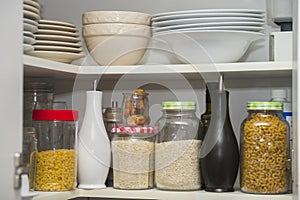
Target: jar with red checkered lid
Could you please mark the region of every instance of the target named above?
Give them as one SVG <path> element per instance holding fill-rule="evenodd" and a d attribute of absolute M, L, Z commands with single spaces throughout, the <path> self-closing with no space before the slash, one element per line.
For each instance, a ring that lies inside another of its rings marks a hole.
<path fill-rule="evenodd" d="M 113 165 L 113 187 L 117 189 L 148 189 L 153 188 L 154 184 L 154 148 L 155 136 L 157 132 L 157 127 L 142 126 L 138 126 L 133 127 L 129 126 L 116 126 L 112 128 L 113 138 L 111 144 L 112 149 Z"/>

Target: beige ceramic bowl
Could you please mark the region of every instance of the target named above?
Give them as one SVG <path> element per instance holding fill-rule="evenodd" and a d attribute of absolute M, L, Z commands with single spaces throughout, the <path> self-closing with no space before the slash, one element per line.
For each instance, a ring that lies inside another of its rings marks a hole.
<path fill-rule="evenodd" d="M 82 18 L 82 24 L 85 25 L 89 24 L 106 23 L 122 23 L 135 24 L 139 24 L 150 25 L 151 21 L 151 15 L 146 13 L 137 12 L 125 11 L 89 11 L 91 12 L 87 12 L 83 13 Z"/>
<path fill-rule="evenodd" d="M 151 37 L 151 27 L 142 25 L 123 24 L 122 26 L 119 24 L 96 24 L 94 25 L 87 25 L 83 27 L 83 35 L 85 42 L 90 54 L 96 62 L 100 65 L 108 66 L 109 65 L 134 65 L 138 63 L 144 55 Z"/>
<path fill-rule="evenodd" d="M 84 37 L 90 36 L 101 35 L 113 35 L 117 34 L 136 35 L 142 35 L 147 37 L 151 36 L 151 27 L 146 25 L 134 24 L 114 23 L 105 23 L 101 24 L 94 24 L 84 25 L 82 28 L 82 33 Z"/>

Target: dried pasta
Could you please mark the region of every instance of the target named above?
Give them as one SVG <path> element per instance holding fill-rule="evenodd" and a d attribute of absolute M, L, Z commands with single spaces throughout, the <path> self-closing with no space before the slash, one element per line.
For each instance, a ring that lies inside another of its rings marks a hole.
<path fill-rule="evenodd" d="M 75 150 L 63 149 L 57 150 L 50 150 L 46 151 L 36 152 L 36 172 L 34 182 L 34 189 L 42 191 L 65 191 L 75 189 L 76 183 L 76 155 Z"/>
<path fill-rule="evenodd" d="M 241 142 L 241 189 L 243 192 L 256 193 L 283 193 L 287 192 L 288 186 L 288 172 L 287 168 L 288 152 L 288 140 L 287 127 L 286 123 L 279 118 L 275 114 L 253 113 L 249 119 L 245 121 L 242 127 L 243 134 Z"/>

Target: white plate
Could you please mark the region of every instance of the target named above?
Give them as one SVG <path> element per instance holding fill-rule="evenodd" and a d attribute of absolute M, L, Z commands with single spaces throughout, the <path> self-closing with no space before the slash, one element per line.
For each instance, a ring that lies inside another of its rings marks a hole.
<path fill-rule="evenodd" d="M 244 31 L 252 31 L 256 32 L 263 31 L 264 29 L 263 27 L 251 26 L 214 26 L 210 27 L 200 27 L 186 28 L 180 29 L 182 28 L 170 30 L 172 31 L 181 32 L 190 31 L 207 30 L 227 30 Z M 155 30 L 154 28 L 154 32 L 158 32 L 160 33 L 165 31 L 163 31 Z M 164 30 L 167 31 L 171 31 L 169 30 Z"/>
<path fill-rule="evenodd" d="M 210 17 L 208 18 L 189 18 L 185 19 L 169 20 L 158 22 L 154 22 L 153 21 L 152 26 L 156 27 L 169 26 L 174 25 L 189 24 L 194 23 L 192 24 L 199 23 L 218 22 L 225 22 L 229 21 L 236 22 L 262 22 L 260 23 L 264 22 L 264 19 L 255 18 L 241 17 Z"/>
<path fill-rule="evenodd" d="M 23 37 L 23 43 L 26 44 L 34 44 L 35 43 L 35 39 L 30 37 L 24 36 Z"/>
<path fill-rule="evenodd" d="M 73 24 L 66 22 L 60 21 L 50 20 L 42 19 L 38 21 L 40 22 L 38 23 L 43 24 L 56 25 L 65 26 L 73 28 L 75 28 L 77 27 Z"/>
<path fill-rule="evenodd" d="M 33 12 L 39 15 L 40 15 L 40 10 L 37 8 L 33 6 L 25 4 L 23 4 L 23 9 L 29 11 Z"/>
<path fill-rule="evenodd" d="M 81 58 L 85 56 L 84 54 L 72 53 L 63 52 L 57 51 L 31 51 L 26 54 L 34 56 L 51 60 L 59 62 L 67 63 L 71 63 L 74 60 Z"/>
<path fill-rule="evenodd" d="M 38 22 L 27 18 L 23 18 L 23 23 L 25 23 L 33 25 L 37 27 L 38 26 Z"/>
<path fill-rule="evenodd" d="M 23 31 L 23 36 L 29 37 L 34 39 L 35 37 L 33 33 L 28 31 Z"/>
<path fill-rule="evenodd" d="M 55 30 L 66 31 L 73 32 L 77 32 L 77 29 L 75 28 L 70 27 L 66 26 L 57 25 L 43 24 L 39 24 L 38 27 L 40 29 Z"/>
<path fill-rule="evenodd" d="M 79 34 L 75 33 L 76 32 L 62 31 L 52 30 L 42 29 L 38 29 L 37 34 L 41 34 L 56 35 L 68 36 L 73 37 L 79 37 Z"/>
<path fill-rule="evenodd" d="M 28 44 L 23 44 L 23 52 L 33 51 L 34 49 L 34 47 L 32 45 Z"/>
<path fill-rule="evenodd" d="M 83 46 L 79 43 L 67 42 L 58 41 L 44 40 L 36 40 L 36 43 L 34 44 L 39 45 L 48 45 L 57 46 L 72 47 L 79 48 Z"/>
<path fill-rule="evenodd" d="M 25 4 L 33 6 L 38 9 L 40 9 L 40 3 L 36 1 L 30 0 L 23 0 L 23 4 Z"/>
<path fill-rule="evenodd" d="M 223 12 L 225 13 L 222 12 L 218 13 L 192 13 L 169 15 L 157 17 L 153 17 L 152 20 L 153 21 L 157 22 L 160 21 L 170 20 L 179 19 L 191 18 L 214 17 L 240 17 L 259 18 L 263 18 L 265 17 L 264 14 L 254 13 L 239 13 L 235 12 L 231 13 Z"/>
<path fill-rule="evenodd" d="M 227 12 L 234 13 L 232 12 L 243 13 L 254 13 L 259 14 L 266 13 L 262 10 L 252 9 L 202 9 L 200 10 L 186 10 L 176 11 L 160 13 L 154 14 L 153 17 L 156 17 L 169 15 L 193 13 L 212 13 Z"/>
<path fill-rule="evenodd" d="M 75 43 L 80 41 L 80 39 L 75 37 L 64 36 L 58 35 L 47 35 L 35 34 L 35 38 L 38 40 L 45 40 L 60 41 L 75 42 Z"/>
<path fill-rule="evenodd" d="M 265 24 L 261 22 L 240 22 L 232 21 L 228 21 L 226 22 L 215 22 L 207 23 L 189 24 L 185 24 L 169 26 L 159 27 L 154 27 L 153 29 L 154 31 L 158 31 L 175 30 L 185 28 L 199 28 L 203 27 L 207 28 L 217 26 L 248 26 L 261 27 Z"/>
<path fill-rule="evenodd" d="M 33 33 L 37 32 L 38 29 L 37 26 L 32 25 L 27 23 L 23 23 L 23 29 L 24 31 L 28 31 Z"/>
<path fill-rule="evenodd" d="M 24 19 L 25 18 L 32 19 L 36 21 L 38 21 L 40 19 L 40 15 L 37 14 L 33 12 L 25 10 L 23 10 Z"/>
<path fill-rule="evenodd" d="M 34 48 L 35 50 L 40 51 L 60 51 L 65 52 L 78 53 L 82 52 L 82 49 L 80 48 L 67 47 L 61 46 L 44 45 L 36 45 L 35 43 Z"/>
<path fill-rule="evenodd" d="M 237 62 L 245 53 L 252 42 L 260 39 L 264 38 L 264 34 L 256 32 L 244 31 L 235 31 L 213 30 L 200 30 L 196 31 L 183 31 L 179 32 L 173 31 L 165 32 L 154 35 L 154 39 L 160 39 L 168 43 L 180 60 L 188 63 L 220 63 Z"/>

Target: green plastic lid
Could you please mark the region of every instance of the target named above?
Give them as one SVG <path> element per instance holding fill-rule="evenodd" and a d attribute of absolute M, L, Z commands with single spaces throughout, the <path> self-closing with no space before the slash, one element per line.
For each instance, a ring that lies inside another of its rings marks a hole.
<path fill-rule="evenodd" d="M 165 110 L 196 110 L 196 104 L 195 102 L 183 101 L 164 101 L 166 102 L 162 102 L 162 109 Z"/>
<path fill-rule="evenodd" d="M 283 109 L 282 102 L 248 102 L 248 110 L 281 110 Z"/>

